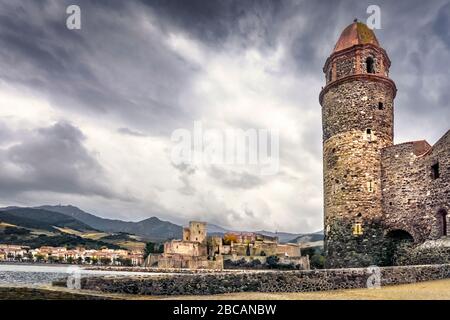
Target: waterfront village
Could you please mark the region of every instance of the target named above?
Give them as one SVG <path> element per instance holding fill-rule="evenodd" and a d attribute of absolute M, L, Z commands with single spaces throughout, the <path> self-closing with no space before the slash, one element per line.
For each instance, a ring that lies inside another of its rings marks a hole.
<path fill-rule="evenodd" d="M 104 248 L 97 250 L 78 247 L 73 249 L 69 249 L 65 247 L 58 247 L 44 246 L 34 249 L 26 246 L 14 245 L 8 245 L 0 244 L 0 261 L 17 262 L 30 262 L 80 264 L 120 265 L 129 266 L 140 266 L 143 262 L 143 253 L 139 251 L 130 251 L 123 249 L 112 249 Z"/>
<path fill-rule="evenodd" d="M 131 251 L 123 249 L 114 249 L 102 248 L 97 250 L 80 247 L 74 248 L 44 246 L 32 249 L 26 246 L 0 244 L 0 261 L 14 262 L 79 264 L 113 266 L 142 266 L 151 268 L 166 269 L 170 268 L 195 269 L 253 268 L 275 267 L 289 269 L 309 269 L 309 257 L 301 255 L 300 245 L 291 243 L 285 244 L 279 243 L 278 238 L 250 232 L 230 232 L 223 235 L 207 235 L 205 222 L 191 221 L 188 227 L 183 229 L 182 239 L 176 240 L 170 240 L 164 243 L 164 251 L 160 253 L 150 253 L 146 255 L 143 251 Z"/>

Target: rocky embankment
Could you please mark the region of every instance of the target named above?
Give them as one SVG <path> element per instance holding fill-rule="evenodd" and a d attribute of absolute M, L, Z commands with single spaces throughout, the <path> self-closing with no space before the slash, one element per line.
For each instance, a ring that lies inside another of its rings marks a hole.
<path fill-rule="evenodd" d="M 243 292 L 301 292 L 324 291 L 342 289 L 364 288 L 368 286 L 376 286 L 378 278 L 381 285 L 394 285 L 441 279 L 450 278 L 450 264 L 443 265 L 406 266 L 398 267 L 386 267 L 373 270 L 366 268 L 297 271 L 223 273 L 174 275 L 158 277 L 91 277 L 81 279 L 82 289 L 95 290 L 104 292 L 146 295 L 201 295 Z"/>

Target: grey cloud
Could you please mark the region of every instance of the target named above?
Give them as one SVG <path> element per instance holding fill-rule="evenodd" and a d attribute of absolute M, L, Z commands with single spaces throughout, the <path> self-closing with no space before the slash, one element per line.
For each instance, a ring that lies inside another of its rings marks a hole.
<path fill-rule="evenodd" d="M 189 179 L 189 176 L 185 174 L 179 176 L 180 181 L 183 183 L 183 186 L 177 190 L 184 195 L 191 196 L 195 195 L 196 191 L 196 190 L 192 185 Z"/>
<path fill-rule="evenodd" d="M 208 43 L 219 46 L 225 42 L 230 37 L 240 37 L 243 44 L 257 31 L 260 39 L 267 40 L 271 29 L 276 26 L 269 23 L 275 21 L 277 16 L 282 12 L 284 6 L 283 2 L 265 0 L 251 1 L 227 0 L 228 1 L 213 0 L 209 1 L 195 0 L 187 1 L 165 0 L 142 1 L 150 7 L 160 16 L 164 17 L 163 21 L 163 25 L 176 25 L 179 29 L 183 30 Z"/>
<path fill-rule="evenodd" d="M 179 172 L 184 173 L 188 175 L 195 174 L 195 173 L 197 169 L 196 167 L 186 163 L 181 162 L 183 163 L 177 164 L 171 163 L 173 167 L 179 171 Z"/>
<path fill-rule="evenodd" d="M 0 121 L 0 146 L 3 144 L 8 143 L 10 139 L 14 136 L 14 134 L 11 129 L 7 127 L 4 123 Z"/>
<path fill-rule="evenodd" d="M 450 3 L 447 3 L 441 7 L 437 16 L 433 24 L 433 30 L 440 39 L 444 42 L 448 49 L 450 49 Z"/>
<path fill-rule="evenodd" d="M 124 128 L 119 128 L 117 131 L 122 134 L 127 135 L 138 137 L 147 137 L 149 136 L 142 132 L 129 129 L 130 128 L 122 127 Z"/>
<path fill-rule="evenodd" d="M 65 7 L 73 1 L 0 1 L 0 80 L 12 86 L 30 89 L 44 96 L 62 113 L 70 112 L 122 122 L 117 132 L 137 137 L 167 135 L 175 128 L 190 128 L 193 120 L 201 118 L 202 112 L 192 95 L 192 81 L 201 71 L 202 65 L 193 65 L 167 46 L 166 40 L 173 33 L 181 33 L 199 42 L 213 53 L 238 55 L 248 48 L 255 48 L 263 54 L 281 45 L 286 52 L 280 72 L 274 76 L 307 77 L 324 84 L 322 67 L 341 31 L 356 17 L 365 20 L 367 7 L 372 1 L 219 0 L 77 1 L 82 9 L 82 30 L 70 31 L 65 28 Z M 397 83 L 398 91 L 395 110 L 397 142 L 413 139 L 436 140 L 448 129 L 450 70 L 447 66 L 450 59 L 450 0 L 431 1 L 409 0 L 405 1 L 378 1 L 382 15 L 382 30 L 375 30 L 378 38 L 392 60 L 391 77 Z M 73 126 L 63 123 L 27 133 L 0 123 L 0 141 L 17 142 L 15 146 L 0 150 L 0 190 L 1 194 L 43 190 L 88 195 L 116 196 L 102 182 L 104 173 L 101 166 L 83 145 L 83 134 Z M 310 199 L 320 194 L 322 181 L 317 171 L 321 162 L 320 120 L 300 129 L 297 143 L 280 142 L 282 171 L 277 178 L 289 178 L 301 188 L 311 190 Z M 216 222 L 241 221 L 245 213 L 228 210 L 225 201 L 198 194 L 192 178 L 198 168 L 177 165 L 176 170 L 182 186 L 178 191 L 184 195 L 203 197 L 199 202 Z M 212 186 L 238 190 L 255 188 L 267 182 L 260 177 L 212 167 L 207 173 L 218 183 Z M 293 199 L 290 207 L 292 212 L 298 213 L 298 224 L 309 226 L 321 219 L 320 206 L 305 199 Z M 305 112 L 316 112 L 320 118 L 320 107 L 317 100 L 304 99 L 301 92 L 298 98 L 298 116 Z M 321 89 L 305 87 L 298 90 L 317 91 Z M 257 218 L 263 214 L 248 208 Z M 16 174 L 11 170 L 20 170 L 28 174 Z M 177 213 L 161 211 L 176 218 Z M 145 29 L 144 19 L 150 27 Z"/>
<path fill-rule="evenodd" d="M 79 129 L 66 122 L 59 122 L 49 127 L 33 130 L 26 135 L 21 142 L 5 149 L 0 149 L 0 190 L 1 196 L 18 194 L 29 191 L 51 191 L 57 193 L 95 195 L 110 198 L 115 196 L 113 192 L 107 188 L 103 170 L 101 166 L 83 145 L 85 137 Z"/>
<path fill-rule="evenodd" d="M 209 175 L 220 183 L 228 188 L 232 188 L 249 189 L 259 186 L 266 182 L 260 177 L 256 175 L 251 174 L 247 172 L 238 172 L 231 170 L 225 170 L 220 168 L 216 166 L 211 166 L 208 171 Z"/>
<path fill-rule="evenodd" d="M 179 173 L 178 179 L 182 182 L 183 186 L 180 188 L 178 188 L 178 192 L 179 192 L 183 195 L 191 196 L 195 195 L 196 191 L 196 189 L 192 184 L 190 178 L 190 176 L 194 175 L 196 173 L 197 169 L 196 167 L 188 164 L 184 163 L 177 164 L 171 163 L 172 167 L 174 167 Z"/>
<path fill-rule="evenodd" d="M 99 114 L 130 123 L 140 131 L 149 131 L 155 134 L 164 134 L 172 127 L 180 127 L 180 120 L 196 115 L 192 108 L 188 114 L 178 98 L 192 75 L 192 68 L 183 61 L 162 42 L 165 36 L 141 29 L 145 15 L 137 2 L 120 5 L 119 11 L 110 3 L 79 1 L 82 11 L 82 30 L 70 31 L 65 26 L 65 8 L 69 1 L 45 1 L 40 3 L 35 2 L 2 4 L 3 17 L 0 21 L 0 45 L 3 49 L 0 55 L 0 78 L 12 83 L 24 85 L 44 94 L 62 108 L 69 108 L 92 114 Z"/>

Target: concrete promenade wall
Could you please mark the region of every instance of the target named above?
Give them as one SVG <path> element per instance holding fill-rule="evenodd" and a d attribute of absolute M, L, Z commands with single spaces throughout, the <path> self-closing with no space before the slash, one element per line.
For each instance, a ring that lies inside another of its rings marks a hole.
<path fill-rule="evenodd" d="M 102 277 L 83 278 L 81 282 L 83 289 L 96 290 L 113 293 L 123 293 L 147 295 L 201 295 L 240 292 L 304 292 L 359 288 L 366 288 L 369 277 L 373 278 L 372 272 L 365 268 L 355 268 L 351 269 L 339 269 L 296 271 L 268 271 L 232 273 L 217 273 L 174 275 L 170 275 L 152 278 L 147 277 L 108 278 Z M 380 267 L 381 285 L 391 285 L 450 278 L 450 263 L 440 265 L 405 266 L 397 267 Z"/>

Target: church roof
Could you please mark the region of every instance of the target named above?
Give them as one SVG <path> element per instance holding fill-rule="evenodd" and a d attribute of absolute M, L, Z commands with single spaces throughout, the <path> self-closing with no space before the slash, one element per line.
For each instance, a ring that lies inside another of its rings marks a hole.
<path fill-rule="evenodd" d="M 355 19 L 353 23 L 344 29 L 339 39 L 336 44 L 333 52 L 335 52 L 343 50 L 359 44 L 372 44 L 376 46 L 380 46 L 375 34 L 365 23 L 359 22 Z"/>

